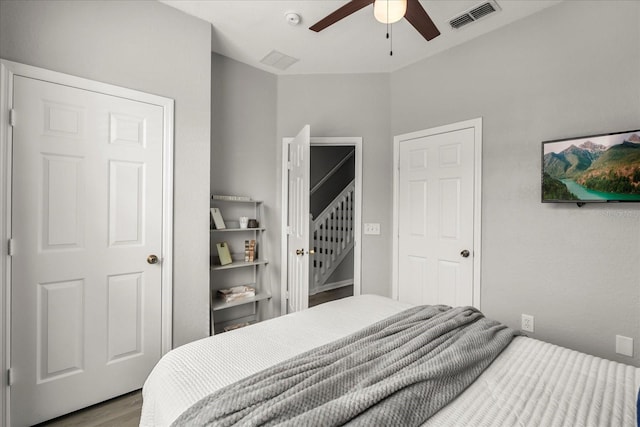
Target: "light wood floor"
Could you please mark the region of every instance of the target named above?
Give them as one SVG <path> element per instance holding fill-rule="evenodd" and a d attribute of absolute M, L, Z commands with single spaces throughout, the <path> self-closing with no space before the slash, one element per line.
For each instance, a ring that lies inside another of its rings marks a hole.
<path fill-rule="evenodd" d="M 318 293 L 309 297 L 309 307 L 311 307 L 327 302 L 351 296 L 353 296 L 353 285 L 349 286 L 346 286 L 332 290 L 327 291 Z"/>
<path fill-rule="evenodd" d="M 142 396 L 140 390 L 128 394 L 94 405 L 90 407 L 50 421 L 38 425 L 38 426 L 73 427 L 139 427 L 142 402 Z"/>

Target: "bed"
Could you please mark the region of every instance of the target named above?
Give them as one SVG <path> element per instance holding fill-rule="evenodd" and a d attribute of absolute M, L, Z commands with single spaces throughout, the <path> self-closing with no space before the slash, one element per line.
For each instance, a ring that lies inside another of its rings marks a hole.
<path fill-rule="evenodd" d="M 640 384 L 640 369 L 571 350 L 523 336 L 517 336 L 481 374 L 461 394 L 426 421 L 425 426 L 636 426 L 637 397 Z M 343 299 L 187 344 L 171 351 L 160 360 L 144 384 L 140 426 L 169 426 L 194 404 L 212 392 L 293 357 L 352 334 L 367 326 L 409 309 L 411 305 L 375 295 L 363 295 Z"/>

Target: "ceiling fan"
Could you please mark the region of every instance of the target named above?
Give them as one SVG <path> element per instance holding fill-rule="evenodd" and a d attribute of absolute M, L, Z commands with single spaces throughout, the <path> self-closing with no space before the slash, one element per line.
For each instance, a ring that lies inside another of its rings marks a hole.
<path fill-rule="evenodd" d="M 418 0 L 351 0 L 351 1 L 308 28 L 313 31 L 318 32 L 342 19 L 371 4 L 374 4 L 374 14 L 377 20 L 383 23 L 391 23 L 396 22 L 403 17 L 428 41 L 441 34 Z"/>

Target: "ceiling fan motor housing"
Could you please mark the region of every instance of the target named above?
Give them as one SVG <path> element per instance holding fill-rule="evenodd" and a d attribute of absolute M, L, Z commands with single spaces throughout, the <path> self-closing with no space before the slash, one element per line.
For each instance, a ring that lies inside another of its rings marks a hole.
<path fill-rule="evenodd" d="M 397 5 L 406 6 L 406 11 L 404 18 L 428 41 L 440 35 L 440 32 L 437 27 L 422 6 L 419 0 L 389 0 L 388 7 L 393 4 Z M 309 29 L 316 32 L 321 31 L 331 25 L 369 5 L 379 2 L 381 0 L 352 0 L 347 3 L 313 25 Z M 391 12 L 391 7 L 387 9 L 383 7 L 384 12 Z M 384 18 L 385 22 L 388 18 Z"/>

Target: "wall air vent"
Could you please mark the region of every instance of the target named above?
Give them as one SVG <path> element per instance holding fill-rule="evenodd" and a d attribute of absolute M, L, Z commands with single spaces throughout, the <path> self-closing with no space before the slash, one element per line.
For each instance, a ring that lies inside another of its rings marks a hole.
<path fill-rule="evenodd" d="M 491 1 L 484 2 L 479 5 L 473 7 L 449 20 L 449 23 L 452 28 L 456 29 L 476 21 L 488 15 L 501 10 L 499 6 L 495 0 L 489 0 Z"/>

